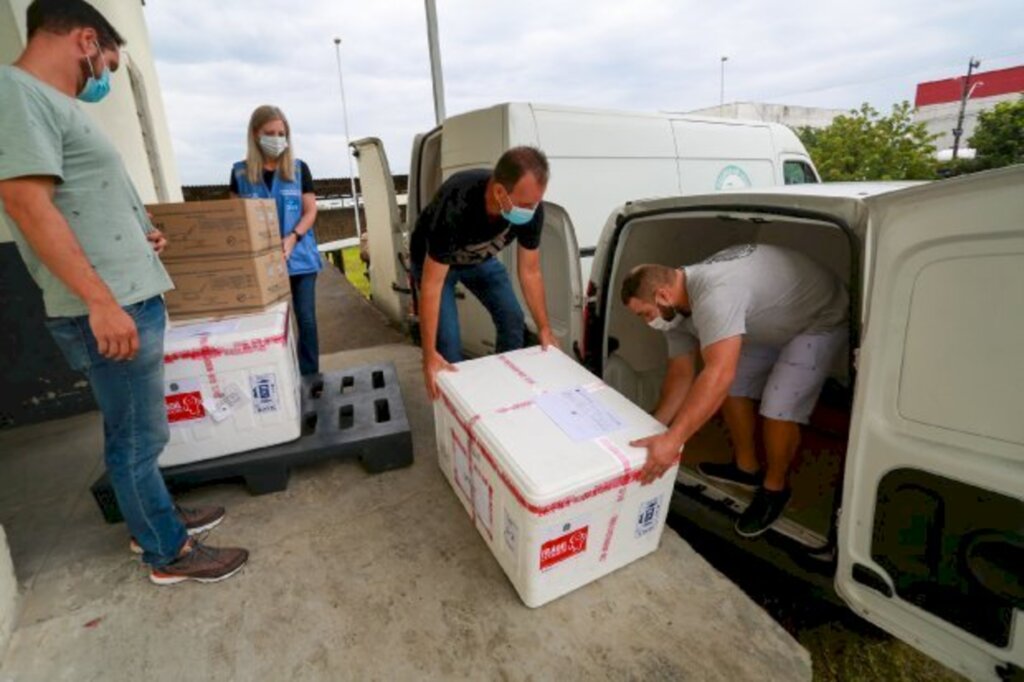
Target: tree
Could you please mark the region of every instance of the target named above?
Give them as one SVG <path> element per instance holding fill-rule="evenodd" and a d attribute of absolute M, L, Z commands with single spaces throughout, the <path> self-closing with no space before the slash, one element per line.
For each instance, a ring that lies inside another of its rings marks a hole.
<path fill-rule="evenodd" d="M 826 128 L 816 130 L 803 127 L 798 133 L 824 181 L 904 180 L 911 179 L 932 179 L 936 177 L 935 147 L 933 143 L 936 136 L 929 135 L 923 123 L 913 123 L 911 105 L 905 101 L 894 106 L 890 116 L 882 116 L 866 102 L 859 109 L 838 117 Z"/>
<path fill-rule="evenodd" d="M 1014 101 L 1000 102 L 994 108 L 980 113 L 974 133 L 969 141 L 969 145 L 975 149 L 978 163 L 984 168 L 996 168 L 1024 162 L 1024 97 Z"/>

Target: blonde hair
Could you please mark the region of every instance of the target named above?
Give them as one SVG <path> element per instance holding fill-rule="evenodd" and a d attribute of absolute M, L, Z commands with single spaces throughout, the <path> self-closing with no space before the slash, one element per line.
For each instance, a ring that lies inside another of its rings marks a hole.
<path fill-rule="evenodd" d="M 256 108 L 251 115 L 247 132 L 247 145 L 246 168 L 248 180 L 252 183 L 262 182 L 262 176 L 265 157 L 259 145 L 258 130 L 271 121 L 279 120 L 284 123 L 288 146 L 277 159 L 280 176 L 288 182 L 294 181 L 294 157 L 291 140 L 290 125 L 282 110 L 276 106 L 268 105 L 263 105 Z"/>

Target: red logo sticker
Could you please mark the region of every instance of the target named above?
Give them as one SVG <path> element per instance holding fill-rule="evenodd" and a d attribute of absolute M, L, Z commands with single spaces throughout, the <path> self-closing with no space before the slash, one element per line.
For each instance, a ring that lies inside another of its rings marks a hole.
<path fill-rule="evenodd" d="M 206 413 L 202 403 L 202 394 L 198 391 L 166 395 L 165 399 L 168 421 L 172 423 L 203 418 Z"/>
<path fill-rule="evenodd" d="M 587 543 L 589 526 L 584 526 L 545 543 L 541 546 L 540 555 L 540 569 L 544 570 L 585 551 L 587 547 Z"/>

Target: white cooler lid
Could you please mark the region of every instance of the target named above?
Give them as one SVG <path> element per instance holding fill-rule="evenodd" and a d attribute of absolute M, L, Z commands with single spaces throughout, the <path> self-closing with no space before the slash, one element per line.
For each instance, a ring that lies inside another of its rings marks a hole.
<path fill-rule="evenodd" d="M 289 301 L 283 301 L 269 307 L 260 313 L 173 323 L 168 324 L 165 334 L 164 357 L 169 357 L 203 348 L 214 348 L 227 349 L 237 347 L 237 344 L 249 344 L 270 341 L 279 343 L 282 336 L 287 337 L 290 306 Z"/>
<path fill-rule="evenodd" d="M 534 511 L 547 508 L 577 496 L 594 494 L 602 489 L 616 487 L 624 482 L 624 477 L 641 469 L 646 458 L 646 449 L 629 447 L 629 441 L 663 431 L 660 423 L 559 350 L 534 347 L 460 363 L 457 372 L 441 372 L 437 382 L 464 425 L 469 425 L 477 441 L 483 444 L 487 452 Z M 535 402 L 540 394 L 573 389 L 581 386 L 593 400 L 616 416 L 622 424 L 621 428 L 594 439 L 575 441 Z"/>

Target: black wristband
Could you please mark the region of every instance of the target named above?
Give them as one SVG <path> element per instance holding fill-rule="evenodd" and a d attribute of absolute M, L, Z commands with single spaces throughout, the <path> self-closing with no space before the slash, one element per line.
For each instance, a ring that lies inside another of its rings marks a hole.
<path fill-rule="evenodd" d="M 306 233 L 300 233 L 296 231 L 293 230 L 292 234 L 296 237 L 296 242 L 301 241 L 305 234 Z"/>

